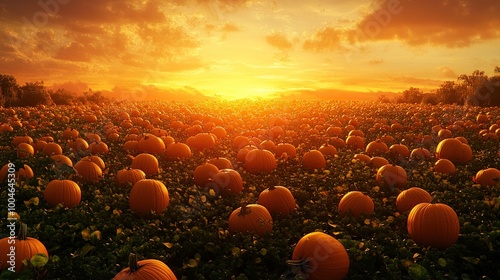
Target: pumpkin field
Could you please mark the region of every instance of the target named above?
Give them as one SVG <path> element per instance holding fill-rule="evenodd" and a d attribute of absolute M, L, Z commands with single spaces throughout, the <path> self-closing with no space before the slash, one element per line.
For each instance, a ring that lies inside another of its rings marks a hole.
<path fill-rule="evenodd" d="M 230 101 L 166 102 L 117 102 L 105 104 L 0 108 L 0 178 L 3 182 L 0 191 L 0 279 L 124 279 L 132 274 L 152 279 L 500 279 L 500 170 L 500 108 L 450 105 L 425 105 L 343 101 L 234 100 Z"/>

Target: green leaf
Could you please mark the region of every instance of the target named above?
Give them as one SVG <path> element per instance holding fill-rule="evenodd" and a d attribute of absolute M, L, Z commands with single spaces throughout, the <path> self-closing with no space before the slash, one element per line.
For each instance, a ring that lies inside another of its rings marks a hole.
<path fill-rule="evenodd" d="M 410 274 L 411 279 L 418 280 L 426 280 L 431 279 L 431 278 L 426 268 L 418 264 L 413 264 L 409 266 L 408 270 L 409 276 Z"/>
<path fill-rule="evenodd" d="M 49 258 L 45 254 L 41 253 L 34 255 L 30 260 L 31 264 L 35 267 L 42 267 L 48 262 Z"/>
<path fill-rule="evenodd" d="M 446 267 L 447 263 L 447 261 L 445 259 L 441 258 L 438 259 L 438 264 L 442 267 Z"/>

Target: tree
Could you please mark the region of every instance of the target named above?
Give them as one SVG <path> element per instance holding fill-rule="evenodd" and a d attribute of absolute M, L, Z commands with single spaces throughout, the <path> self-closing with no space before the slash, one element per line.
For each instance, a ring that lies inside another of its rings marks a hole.
<path fill-rule="evenodd" d="M 455 82 L 451 81 L 446 81 L 436 90 L 436 94 L 439 101 L 440 102 L 447 104 L 453 104 L 455 103 L 460 105 L 464 104 L 464 96 L 462 96 L 462 92 L 459 90 L 458 86 Z"/>
<path fill-rule="evenodd" d="M 484 71 L 475 70 L 471 75 L 464 74 L 459 76 L 457 80 L 459 81 L 459 88 L 462 93 L 464 97 L 465 104 L 469 105 L 478 106 L 489 106 L 492 88 L 488 83 L 488 76 L 486 76 Z"/>
<path fill-rule="evenodd" d="M 57 105 L 67 105 L 72 104 L 72 102 L 76 101 L 75 93 L 67 91 L 68 90 L 63 89 L 59 89 L 55 91 L 49 91 L 49 94 L 53 102 Z"/>
<path fill-rule="evenodd" d="M 8 107 L 13 106 L 14 103 L 18 100 L 18 96 L 19 86 L 14 76 L 2 74 L 0 74 L 0 106 L 4 106 Z"/>
<path fill-rule="evenodd" d="M 420 89 L 411 87 L 410 88 L 404 91 L 403 91 L 402 95 L 398 97 L 396 101 L 399 103 L 421 103 L 422 101 L 423 92 Z"/>
<path fill-rule="evenodd" d="M 19 97 L 17 104 L 19 106 L 35 106 L 41 104 L 45 105 L 49 105 L 53 103 L 50 96 L 48 92 L 44 86 L 43 81 L 39 81 L 41 82 L 27 83 L 20 88 Z"/>

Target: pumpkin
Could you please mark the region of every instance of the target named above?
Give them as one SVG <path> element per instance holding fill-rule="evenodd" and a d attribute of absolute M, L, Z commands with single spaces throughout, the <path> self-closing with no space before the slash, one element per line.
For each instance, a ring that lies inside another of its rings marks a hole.
<path fill-rule="evenodd" d="M 444 249 L 454 244 L 458 238 L 460 230 L 460 225 L 458 217 L 455 211 L 448 205 L 440 203 L 433 204 L 429 203 L 420 203 L 413 207 L 409 214 L 407 221 L 407 229 L 411 239 L 417 244 L 421 246 L 427 247 L 429 246 L 440 249 Z"/>
<path fill-rule="evenodd" d="M 401 189 L 405 186 L 407 179 L 407 174 L 404 168 L 400 166 L 392 164 L 387 164 L 377 169 L 376 180 L 379 182 L 383 183 L 388 186 L 392 189 L 397 188 Z"/>
<path fill-rule="evenodd" d="M 431 156 L 431 154 L 429 150 L 425 148 L 416 148 L 412 150 L 410 154 L 410 158 L 414 160 L 422 160 L 429 159 Z"/>
<path fill-rule="evenodd" d="M 142 216 L 148 216 L 152 212 L 160 214 L 168 207 L 170 200 L 168 191 L 165 185 L 161 181 L 150 179 L 144 179 L 136 182 L 132 188 L 130 192 L 129 200 L 130 208 L 132 211 L 136 212 Z"/>
<path fill-rule="evenodd" d="M 218 168 L 221 169 L 233 169 L 233 165 L 232 165 L 231 161 L 226 158 L 220 157 L 216 157 L 218 158 L 212 158 L 206 162 L 214 165 Z"/>
<path fill-rule="evenodd" d="M 408 158 L 410 155 L 410 151 L 408 147 L 406 145 L 402 144 L 394 144 L 389 147 L 389 152 L 397 156 L 400 156 L 404 158 Z"/>
<path fill-rule="evenodd" d="M 369 162 L 369 166 L 373 167 L 378 169 L 379 168 L 387 164 L 389 164 L 389 162 L 386 158 L 377 156 L 373 157 L 372 157 Z"/>
<path fill-rule="evenodd" d="M 353 157 L 353 159 L 366 163 L 368 163 L 372 160 L 371 159 L 368 155 L 364 154 L 355 154 Z"/>
<path fill-rule="evenodd" d="M 84 151 L 88 149 L 89 148 L 89 144 L 88 143 L 85 139 L 81 138 L 77 138 L 72 140 L 68 143 L 68 145 L 72 150 L 77 151 Z"/>
<path fill-rule="evenodd" d="M 139 169 L 143 171 L 147 176 L 153 175 L 159 172 L 159 166 L 158 159 L 153 155 L 146 153 L 142 153 L 133 158 L 130 168 L 135 169 Z"/>
<path fill-rule="evenodd" d="M 135 153 L 139 150 L 137 149 L 138 141 L 136 140 L 128 140 L 123 144 L 123 148 L 129 153 Z"/>
<path fill-rule="evenodd" d="M 353 150 L 358 150 L 363 149 L 365 148 L 365 144 L 364 140 L 365 139 L 360 136 L 356 135 L 350 135 L 352 136 L 348 136 L 345 141 L 346 146 Z"/>
<path fill-rule="evenodd" d="M 295 146 L 289 143 L 278 143 L 280 144 L 276 145 L 275 152 L 276 157 L 280 158 L 284 158 L 282 157 L 288 158 L 295 157 L 297 153 L 296 154 L 296 150 Z M 283 155 L 286 154 L 286 157 Z"/>
<path fill-rule="evenodd" d="M 374 204 L 372 200 L 369 196 L 362 193 L 358 191 L 350 191 L 342 197 L 338 205 L 338 211 L 342 217 L 350 213 L 354 217 L 360 217 L 362 214 L 367 216 L 372 214 L 374 210 Z"/>
<path fill-rule="evenodd" d="M 432 196 L 425 190 L 421 188 L 415 187 L 411 187 L 410 189 L 404 190 L 397 196 L 396 201 L 396 206 L 399 212 L 401 213 L 409 211 L 415 206 L 420 203 L 425 203 L 423 202 L 430 203 L 432 200 Z"/>
<path fill-rule="evenodd" d="M 500 170 L 499 170 L 495 168 L 486 168 L 488 169 L 484 169 L 477 172 L 475 177 L 473 179 L 474 182 L 483 186 L 493 186 L 497 185 L 500 179 Z"/>
<path fill-rule="evenodd" d="M 33 140 L 30 136 L 26 135 L 24 136 L 18 136 L 14 137 L 11 143 L 12 146 L 17 147 L 19 144 L 24 143 L 33 144 Z"/>
<path fill-rule="evenodd" d="M 324 156 L 320 151 L 316 150 L 312 150 L 305 153 L 302 158 L 302 165 L 306 170 L 313 171 L 318 169 L 322 169 L 326 167 L 326 161 Z"/>
<path fill-rule="evenodd" d="M 272 186 L 260 192 L 257 203 L 264 206 L 272 215 L 285 216 L 290 214 L 296 207 L 295 200 L 290 190 L 283 186 Z"/>
<path fill-rule="evenodd" d="M 175 142 L 167 145 L 165 153 L 167 159 L 170 160 L 179 160 L 187 158 L 189 158 L 192 154 L 190 147 L 187 144 L 183 143 Z"/>
<path fill-rule="evenodd" d="M 23 167 L 19 168 L 19 169 L 16 174 L 16 178 L 20 180 L 23 179 L 30 179 L 30 178 L 34 177 L 34 173 L 31 167 L 26 164 L 24 164 Z"/>
<path fill-rule="evenodd" d="M 62 147 L 58 144 L 53 142 L 49 142 L 51 143 L 48 143 L 43 146 L 43 150 L 42 150 L 45 155 L 49 156 L 62 154 L 63 152 Z"/>
<path fill-rule="evenodd" d="M 436 148 L 436 157 L 441 160 L 442 158 L 447 159 L 451 161 L 455 164 L 466 163 L 472 159 L 472 151 L 469 145 L 461 142 L 461 141 L 455 138 L 449 138 L 443 140 L 439 142 L 438 146 Z"/>
<path fill-rule="evenodd" d="M 89 150 L 91 154 L 105 154 L 109 153 L 109 149 L 107 144 L 103 142 L 92 142 L 89 146 Z"/>
<path fill-rule="evenodd" d="M 253 145 L 247 145 L 239 150 L 236 156 L 236 160 L 239 162 L 244 162 L 247 154 L 250 150 L 257 149 L 257 147 Z"/>
<path fill-rule="evenodd" d="M 132 253 L 129 256 L 129 267 L 124 269 L 115 275 L 114 280 L 142 279 L 146 280 L 149 279 L 176 280 L 177 278 L 168 266 L 162 262 L 158 260 L 154 259 L 149 259 L 137 261 L 137 256 Z"/>
<path fill-rule="evenodd" d="M 38 240 L 34 238 L 27 237 L 27 224 L 21 223 L 18 235 L 14 243 L 7 237 L 0 239 L 0 271 L 4 270 L 10 267 L 14 266 L 15 272 L 19 272 L 25 268 L 23 261 L 27 259 L 30 260 L 34 255 L 39 254 L 43 254 L 48 257 L 49 255 L 47 250 L 45 246 Z M 11 247 L 14 247 L 15 256 L 13 260 L 11 255 Z M 10 231 L 15 230 L 11 228 Z"/>
<path fill-rule="evenodd" d="M 222 139 L 227 136 L 227 132 L 225 128 L 220 126 L 215 126 L 217 127 L 212 128 L 210 132 L 212 134 L 214 134 L 217 138 L 218 139 Z"/>
<path fill-rule="evenodd" d="M 219 169 L 214 165 L 209 163 L 205 163 L 196 167 L 193 174 L 194 182 L 197 185 L 202 187 L 206 185 L 215 174 L 219 173 Z"/>
<path fill-rule="evenodd" d="M 274 142 L 270 140 L 263 140 L 265 141 L 261 141 L 258 145 L 259 148 L 267 150 L 271 152 L 275 152 L 276 148 L 276 146 Z"/>
<path fill-rule="evenodd" d="M 249 141 L 248 137 L 242 135 L 238 135 L 233 139 L 232 146 L 238 150 L 250 144 L 250 139 Z"/>
<path fill-rule="evenodd" d="M 79 134 L 79 131 L 72 128 L 68 128 L 63 131 L 62 138 L 67 140 L 71 139 L 75 139 L 78 138 Z"/>
<path fill-rule="evenodd" d="M 202 151 L 204 150 L 213 148 L 216 144 L 216 137 L 214 134 L 208 133 L 199 133 L 194 136 L 194 137 L 191 142 L 190 147 L 198 151 Z"/>
<path fill-rule="evenodd" d="M 328 144 L 323 144 L 318 150 L 325 156 L 335 156 L 337 154 L 337 150 L 335 146 Z"/>
<path fill-rule="evenodd" d="M 332 145 L 336 147 L 338 149 L 344 148 L 346 146 L 346 142 L 342 139 L 338 137 L 332 137 L 334 138 L 330 138 L 328 142 Z"/>
<path fill-rule="evenodd" d="M 446 174 L 455 173 L 456 171 L 455 165 L 450 160 L 446 159 L 440 159 L 435 162 L 433 169 L 436 172 Z"/>
<path fill-rule="evenodd" d="M 90 159 L 86 157 L 87 158 L 83 158 L 75 164 L 74 168 L 79 176 L 80 176 L 83 182 L 92 183 L 99 181 L 102 177 L 102 169 L 95 163 Z"/>
<path fill-rule="evenodd" d="M 134 169 L 128 168 L 126 169 L 122 169 L 118 171 L 116 177 L 115 176 L 115 181 L 118 186 L 123 187 L 130 185 L 132 186 L 138 181 L 144 179 L 146 179 L 146 175 L 143 171 L 139 169 Z"/>
<path fill-rule="evenodd" d="M 33 146 L 36 153 L 38 153 L 43 152 L 43 148 L 47 143 L 46 141 L 42 140 L 36 140 L 38 141 L 34 142 Z"/>
<path fill-rule="evenodd" d="M 143 153 L 147 153 L 155 155 L 159 154 L 165 151 L 165 143 L 159 137 L 152 134 L 146 133 L 148 134 L 144 134 L 139 138 L 136 149 L 140 152 Z"/>
<path fill-rule="evenodd" d="M 72 160 L 68 157 L 64 155 L 54 155 L 51 157 L 55 162 L 56 167 L 61 167 L 61 165 L 65 164 L 71 167 L 73 167 L 73 165 Z"/>
<path fill-rule="evenodd" d="M 236 194 L 240 193 L 243 189 L 243 182 L 241 177 L 239 173 L 232 169 L 222 169 L 217 173 L 215 173 L 212 177 L 213 182 L 217 185 L 218 189 L 222 190 L 224 192 L 230 192 Z"/>
<path fill-rule="evenodd" d="M 265 173 L 270 173 L 275 169 L 277 165 L 275 157 L 271 152 L 267 150 L 257 149 L 253 149 L 246 154 L 244 162 L 245 168 L 248 172 L 252 174 Z"/>
<path fill-rule="evenodd" d="M 339 280 L 344 279 L 348 272 L 350 264 L 350 260 L 346 250 L 342 244 L 335 238 L 323 232 L 312 232 L 302 237 L 298 242 L 293 250 L 292 259 L 286 263 L 292 266 L 292 271 L 301 276 L 301 279 L 316 280 L 322 280 L 326 279 L 333 280 Z"/>
<path fill-rule="evenodd" d="M 365 150 L 366 154 L 370 156 L 381 155 L 389 151 L 389 149 L 386 143 L 379 139 L 376 140 L 371 142 L 366 146 Z"/>
<path fill-rule="evenodd" d="M 26 158 L 32 156 L 33 156 L 35 151 L 33 146 L 31 144 L 25 143 L 20 143 L 17 147 L 17 157 L 20 158 Z"/>
<path fill-rule="evenodd" d="M 264 206 L 257 204 L 247 204 L 249 205 L 244 205 L 236 209 L 230 214 L 228 222 L 229 232 L 232 233 L 242 232 L 243 233 L 248 233 L 248 232 L 257 234 L 258 236 L 262 236 L 267 233 L 272 231 L 273 221 L 272 217 L 268 210 Z"/>
<path fill-rule="evenodd" d="M 44 198 L 49 205 L 53 207 L 61 203 L 65 207 L 71 208 L 80 203 L 81 199 L 81 192 L 80 188 L 76 182 L 69 180 L 53 180 L 48 183 L 45 189 L 44 194 Z"/>

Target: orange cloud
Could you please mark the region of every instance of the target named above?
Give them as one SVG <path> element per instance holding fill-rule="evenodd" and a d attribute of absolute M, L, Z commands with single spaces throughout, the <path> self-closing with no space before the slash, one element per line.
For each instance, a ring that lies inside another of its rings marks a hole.
<path fill-rule="evenodd" d="M 320 52 L 321 51 L 329 51 L 340 48 L 343 38 L 343 31 L 339 29 L 332 27 L 326 27 L 321 29 L 314 34 L 312 38 L 305 40 L 303 44 L 303 49 L 310 51 Z"/>
<path fill-rule="evenodd" d="M 278 50 L 285 51 L 292 49 L 293 45 L 292 43 L 285 35 L 277 33 L 272 33 L 274 34 L 267 35 L 265 39 L 268 44 L 278 49 Z"/>

